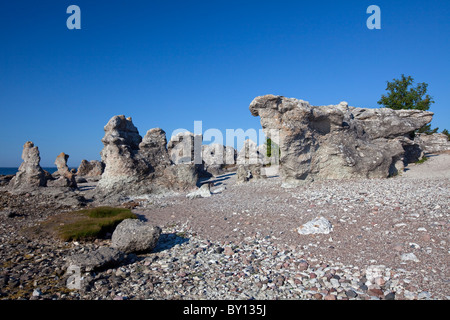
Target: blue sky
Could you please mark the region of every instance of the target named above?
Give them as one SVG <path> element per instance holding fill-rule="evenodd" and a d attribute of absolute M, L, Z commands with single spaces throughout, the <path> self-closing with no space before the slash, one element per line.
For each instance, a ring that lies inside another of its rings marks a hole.
<path fill-rule="evenodd" d="M 403 74 L 412 76 L 416 81 L 429 83 L 429 92 L 436 102 L 430 110 L 436 113 L 431 126 L 450 129 L 450 40 L 450 1 L 263 1 L 187 1 L 60 0 L 24 1 L 3 1 L 0 5 L 0 104 L 2 119 L 0 130 L 0 166 L 18 166 L 21 162 L 22 145 L 30 139 L 41 149 L 41 166 L 52 166 L 57 155 L 62 151 L 70 155 L 69 165 L 77 167 L 82 159 L 100 159 L 104 126 L 112 116 L 122 114 L 131 117 L 143 137 L 149 128 L 160 127 L 169 135 L 178 127 L 193 131 L 194 121 L 203 120 L 203 129 L 214 128 L 222 130 L 260 128 L 259 118 L 252 117 L 247 106 L 258 95 L 273 94 L 303 99 L 314 105 L 327 105 L 347 101 L 351 106 L 375 108 L 389 81 Z M 81 8 L 81 30 L 68 30 L 66 8 L 73 3 Z M 381 8 L 381 30 L 368 30 L 366 8 L 373 3 Z"/>

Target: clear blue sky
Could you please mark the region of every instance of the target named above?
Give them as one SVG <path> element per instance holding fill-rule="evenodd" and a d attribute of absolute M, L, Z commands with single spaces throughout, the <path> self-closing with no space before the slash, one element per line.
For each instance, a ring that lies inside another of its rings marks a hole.
<path fill-rule="evenodd" d="M 41 166 L 52 166 L 57 155 L 62 151 L 70 155 L 69 165 L 77 167 L 82 159 L 99 159 L 102 147 L 103 127 L 112 116 L 122 114 L 129 115 L 143 136 L 149 128 L 161 127 L 170 135 L 177 127 L 193 131 L 194 120 L 203 120 L 203 128 L 234 129 L 260 128 L 259 118 L 252 117 L 247 107 L 255 96 L 273 94 L 307 100 L 314 105 L 336 104 L 343 100 L 356 107 L 378 107 L 377 102 L 386 89 L 386 81 L 409 74 L 418 82 L 426 82 L 436 102 L 430 110 L 436 113 L 432 126 L 450 129 L 450 1 L 319 1 L 214 1 L 169 1 L 58 0 L 26 1 L 1 1 L 0 8 L 0 106 L 2 122 L 0 128 L 0 166 L 18 166 L 21 162 L 22 145 L 29 139 L 41 150 Z M 381 8 L 381 30 L 368 30 L 366 8 L 373 3 Z M 81 30 L 68 30 L 66 9 L 73 3 L 81 8 Z"/>

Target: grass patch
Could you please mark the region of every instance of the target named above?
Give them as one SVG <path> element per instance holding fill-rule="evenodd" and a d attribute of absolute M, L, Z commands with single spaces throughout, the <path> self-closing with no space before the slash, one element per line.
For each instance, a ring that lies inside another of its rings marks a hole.
<path fill-rule="evenodd" d="M 129 209 L 123 208 L 99 207 L 98 208 L 88 209 L 71 213 L 75 216 L 79 217 L 73 221 L 64 224 L 58 228 L 59 235 L 64 241 L 83 240 L 89 240 L 103 237 L 109 232 L 113 232 L 116 226 L 125 219 L 135 219 L 138 217 Z"/>
<path fill-rule="evenodd" d="M 423 157 L 421 157 L 423 158 L 415 162 L 415 164 L 421 164 L 427 161 L 429 159 L 425 156 Z"/>
<path fill-rule="evenodd" d="M 138 219 L 137 215 L 131 212 L 131 210 L 126 208 L 102 207 L 97 207 L 78 211 L 61 213 L 51 217 L 37 225 L 23 230 L 26 234 L 37 238 L 46 237 L 58 238 L 64 241 L 89 241 L 105 237 L 107 233 L 112 233 L 118 224 L 125 219 Z"/>

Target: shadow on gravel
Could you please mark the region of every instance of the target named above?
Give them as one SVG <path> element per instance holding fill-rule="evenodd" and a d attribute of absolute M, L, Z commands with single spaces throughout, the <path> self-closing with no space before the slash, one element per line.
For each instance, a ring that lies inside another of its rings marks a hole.
<path fill-rule="evenodd" d="M 237 174 L 235 173 L 231 173 L 229 174 L 222 175 L 215 177 L 214 177 L 201 181 L 200 180 L 200 184 L 209 183 L 214 183 L 215 185 L 219 185 L 222 184 L 217 182 L 225 181 L 229 179 L 233 176 Z"/>
<path fill-rule="evenodd" d="M 148 220 L 145 215 L 141 214 L 140 214 L 133 212 L 137 216 L 138 220 L 145 222 L 149 221 Z"/>
<path fill-rule="evenodd" d="M 161 234 L 159 238 L 158 242 L 156 246 L 152 251 L 153 253 L 157 253 L 163 251 L 168 250 L 177 245 L 179 245 L 187 242 L 190 240 L 182 233 L 171 233 L 169 234 Z"/>
<path fill-rule="evenodd" d="M 81 191 L 86 191 L 93 190 L 97 187 L 93 186 L 78 186 L 78 190 Z"/>

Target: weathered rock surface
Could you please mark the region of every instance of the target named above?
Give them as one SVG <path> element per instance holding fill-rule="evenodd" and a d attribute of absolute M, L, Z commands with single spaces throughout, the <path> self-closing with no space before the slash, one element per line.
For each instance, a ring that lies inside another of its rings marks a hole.
<path fill-rule="evenodd" d="M 332 230 L 333 228 L 331 223 L 326 218 L 322 217 L 316 217 L 316 218 L 304 224 L 298 228 L 297 227 L 297 232 L 300 234 L 304 235 L 315 234 L 329 234 Z"/>
<path fill-rule="evenodd" d="M 7 186 L 10 182 L 15 176 L 16 175 L 1 175 L 0 178 L 0 186 Z"/>
<path fill-rule="evenodd" d="M 262 165 L 258 164 L 240 164 L 238 167 L 236 174 L 236 183 L 239 184 L 245 182 L 247 182 L 253 179 L 261 179 L 266 177 L 263 173 L 263 169 Z"/>
<path fill-rule="evenodd" d="M 22 157 L 23 161 L 15 177 L 11 179 L 9 185 L 13 190 L 20 189 L 34 189 L 40 187 L 45 187 L 47 183 L 44 170 L 40 167 L 40 155 L 38 147 L 34 146 L 33 142 L 29 141 L 25 143 L 23 148 Z"/>
<path fill-rule="evenodd" d="M 202 135 L 196 135 L 191 132 L 181 132 L 176 135 L 172 136 L 170 140 L 167 145 L 167 150 L 170 158 L 172 162 L 176 165 L 190 165 L 190 166 L 194 165 L 199 177 L 209 177 L 212 175 L 205 170 L 205 164 L 202 158 Z"/>
<path fill-rule="evenodd" d="M 190 199 L 201 198 L 211 197 L 212 194 L 210 190 L 210 185 L 209 183 L 205 183 L 197 190 L 190 193 L 185 196 Z"/>
<path fill-rule="evenodd" d="M 195 135 L 190 132 L 181 132 L 176 135 L 172 136 L 167 146 L 167 148 L 170 158 L 174 164 L 202 164 L 202 135 Z"/>
<path fill-rule="evenodd" d="M 237 154 L 236 150 L 232 147 L 219 144 L 211 144 L 207 145 L 202 145 L 202 157 L 204 164 L 204 169 L 208 172 L 215 176 L 231 172 L 236 170 L 236 162 Z"/>
<path fill-rule="evenodd" d="M 169 155 L 166 147 L 167 143 L 166 135 L 165 131 L 160 128 L 153 128 L 147 132 L 142 141 L 139 145 L 140 152 L 152 167 L 156 168 L 162 166 L 162 167 L 171 165 L 172 163 L 170 159 L 169 160 Z"/>
<path fill-rule="evenodd" d="M 239 152 L 237 156 L 237 162 L 238 168 L 236 174 L 236 180 L 237 184 L 250 181 L 252 179 L 256 179 L 263 178 L 262 171 L 264 165 L 268 163 L 266 154 L 267 152 L 265 145 L 258 146 L 254 141 L 248 139 L 244 141 L 243 146 Z"/>
<path fill-rule="evenodd" d="M 154 249 L 161 233 L 161 228 L 157 226 L 152 226 L 136 219 L 124 219 L 116 228 L 112 235 L 111 242 L 111 247 L 126 253 L 137 252 L 150 251 Z"/>
<path fill-rule="evenodd" d="M 104 164 L 100 161 L 96 160 L 88 161 L 86 160 L 82 160 L 77 170 L 77 175 L 83 177 L 97 177 L 101 176 L 104 170 Z"/>
<path fill-rule="evenodd" d="M 431 135 L 423 134 L 417 134 L 414 140 L 421 148 L 425 153 L 434 153 L 439 152 L 446 151 L 450 150 L 450 142 L 445 134 L 441 133 L 436 133 Z"/>
<path fill-rule="evenodd" d="M 104 147 L 101 153 L 102 159 L 105 165 L 105 169 L 97 187 L 98 195 L 103 196 L 135 195 L 159 192 L 169 190 L 186 190 L 195 188 L 198 178 L 198 173 L 194 164 L 173 165 L 167 152 L 165 132 L 158 128 L 149 130 L 143 140 L 130 118 L 120 115 L 112 118 L 105 127 L 105 135 L 102 140 Z"/>
<path fill-rule="evenodd" d="M 346 102 L 342 102 L 338 105 L 322 106 L 312 106 L 306 101 L 271 95 L 254 98 L 249 108 L 253 116 L 260 116 L 261 124 L 266 136 L 270 136 L 270 131 L 276 131 L 280 141 L 273 140 L 280 146 L 281 155 L 280 162 L 280 172 L 285 185 L 294 185 L 307 181 L 318 179 L 341 179 L 358 177 L 367 178 L 380 178 L 395 174 L 400 166 L 399 161 L 404 161 L 405 150 L 402 146 L 414 143 L 408 137 L 410 133 L 428 123 L 432 120 L 433 112 L 413 110 L 394 110 L 386 108 L 370 109 L 350 107 Z"/>
<path fill-rule="evenodd" d="M 123 253 L 117 249 L 113 248 L 105 247 L 100 247 L 98 249 L 84 253 L 75 254 L 67 258 L 67 262 L 66 265 L 68 269 L 73 270 L 77 269 L 82 272 L 85 271 L 100 270 L 105 268 L 112 267 L 119 263 L 124 257 Z"/>
<path fill-rule="evenodd" d="M 57 168 L 57 174 L 58 178 L 55 180 L 48 180 L 48 186 L 55 187 L 62 187 L 77 188 L 77 182 L 76 184 L 75 174 L 72 173 L 67 165 L 67 161 L 70 156 L 64 153 L 60 153 L 54 162 Z"/>
<path fill-rule="evenodd" d="M 255 165 L 257 164 L 261 165 L 265 163 L 265 154 L 266 150 L 263 145 L 258 147 L 254 141 L 248 139 L 244 141 L 243 146 L 239 152 L 237 156 L 237 165 Z"/>

